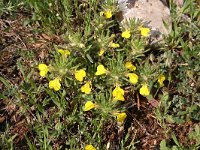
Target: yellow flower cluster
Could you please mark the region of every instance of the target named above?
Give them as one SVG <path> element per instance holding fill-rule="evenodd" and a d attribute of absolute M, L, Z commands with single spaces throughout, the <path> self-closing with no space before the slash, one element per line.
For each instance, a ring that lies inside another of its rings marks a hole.
<path fill-rule="evenodd" d="M 138 81 L 138 75 L 134 73 L 128 73 L 127 76 L 128 76 L 130 81 L 132 84 L 136 84 Z M 131 71 L 135 71 L 136 70 L 136 66 L 133 65 L 132 62 L 129 61 L 125 63 L 125 68 Z"/>
<path fill-rule="evenodd" d="M 143 84 L 139 91 L 141 95 L 145 96 L 149 96 L 150 94 L 150 92 L 147 84 Z M 134 73 L 128 73 L 127 75 L 129 78 L 130 83 L 134 84 L 138 83 L 138 79 L 139 79 L 138 75 Z M 131 71 L 135 71 L 136 70 L 136 66 L 133 65 L 132 62 L 129 61 L 125 63 L 125 68 Z M 164 81 L 162 81 L 163 79 L 163 75 L 161 80 L 161 78 L 159 75 L 160 78 L 158 78 L 158 81 L 160 84 Z"/>
<path fill-rule="evenodd" d="M 89 111 L 93 109 L 98 107 L 96 104 L 91 101 L 87 101 L 84 106 L 83 111 Z M 113 113 L 116 117 L 117 118 L 117 122 L 121 122 L 120 123 L 124 122 L 124 121 L 127 116 L 127 114 L 125 113 Z"/>
<path fill-rule="evenodd" d="M 60 77 L 56 78 L 54 80 L 50 80 L 49 83 L 49 87 L 50 89 L 54 89 L 56 91 L 60 90 L 61 86 L 60 81 L 61 81 Z M 42 63 L 38 65 L 38 70 L 39 68 L 40 73 L 39 73 L 41 77 L 45 77 L 49 71 L 50 69 L 48 68 L 50 67 L 45 64 Z M 64 57 L 65 57 L 69 55 L 70 55 L 70 51 L 69 50 L 57 49 L 58 54 L 59 53 Z"/>
<path fill-rule="evenodd" d="M 79 69 L 74 72 L 74 75 L 75 79 L 83 83 L 80 89 L 82 93 L 86 94 L 90 94 L 92 90 L 92 85 L 91 81 L 87 81 L 87 82 L 84 81 L 86 77 L 87 73 L 84 69 Z M 126 68 L 128 72 L 125 77 L 128 77 L 131 84 L 137 84 L 139 79 L 138 75 L 136 73 L 132 73 L 136 70 L 136 66 L 133 65 L 131 61 L 127 61 L 125 64 L 125 68 Z M 125 101 L 124 94 L 125 96 L 125 91 L 117 83 L 112 92 L 112 96 L 113 100 L 118 101 Z M 61 82 L 60 84 L 61 79 L 58 77 L 54 79 L 49 81 L 49 88 L 54 90 L 55 91 L 59 91 L 61 87 Z M 83 111 L 85 111 L 86 112 L 96 108 L 100 108 L 95 102 L 91 101 L 87 101 L 83 107 Z M 101 64 L 99 64 L 96 69 L 95 75 L 97 76 L 104 75 L 108 74 L 109 71 Z M 119 112 L 114 114 L 118 123 L 123 123 L 126 118 L 127 118 L 127 114 L 124 112 Z M 49 71 L 49 67 L 45 64 L 39 64 L 38 68 L 40 72 L 40 76 L 44 77 Z M 145 84 L 142 84 L 141 88 L 139 89 L 139 93 L 144 96 L 148 96 L 150 95 L 150 91 L 148 86 L 145 82 Z M 112 17 L 112 13 L 110 10 L 106 10 L 108 11 L 100 12 L 100 16 L 103 16 L 108 19 Z M 59 53 L 64 57 L 66 57 L 71 54 L 69 50 L 58 49 L 57 52 Z M 122 32 L 121 37 L 128 39 L 131 37 L 131 33 L 132 32 L 127 29 L 126 30 Z M 145 37 L 149 35 L 150 29 L 148 28 L 140 28 L 141 35 Z M 163 86 L 163 81 L 165 80 L 165 76 L 161 74 L 161 75 L 158 76 L 158 82 L 160 86 Z M 115 48 L 119 48 L 120 46 L 119 44 L 112 41 L 112 42 L 109 43 L 108 47 Z M 96 148 L 92 145 L 90 144 L 85 146 L 85 150 L 96 150 Z M 102 56 L 105 52 L 105 48 L 100 48 L 98 55 L 98 56 Z"/>
<path fill-rule="evenodd" d="M 141 27 L 139 29 L 141 35 L 145 37 L 147 37 L 149 35 L 150 31 L 150 29 L 149 28 Z M 123 31 L 121 36 L 124 38 L 129 39 L 131 36 L 131 32 L 127 29 L 124 31 Z"/>

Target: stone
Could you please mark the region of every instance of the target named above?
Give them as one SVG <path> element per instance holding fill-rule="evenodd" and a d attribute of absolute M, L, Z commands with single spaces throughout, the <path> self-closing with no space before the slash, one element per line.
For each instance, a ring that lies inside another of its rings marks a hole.
<path fill-rule="evenodd" d="M 155 31 L 157 31 L 163 34 L 167 34 L 170 32 L 171 26 L 170 10 L 169 9 L 167 6 L 167 2 L 166 1 L 156 0 L 118 0 L 119 6 L 122 12 L 122 25 L 123 23 L 123 22 L 132 18 L 143 20 L 143 24 L 146 26 L 150 27 L 153 32 L 154 30 L 156 34 L 157 32 Z M 169 28 L 167 30 L 163 23 L 163 20 L 168 24 Z"/>

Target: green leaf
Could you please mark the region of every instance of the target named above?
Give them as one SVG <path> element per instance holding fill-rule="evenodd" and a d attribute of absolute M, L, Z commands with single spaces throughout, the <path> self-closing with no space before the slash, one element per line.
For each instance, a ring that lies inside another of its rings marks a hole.
<path fill-rule="evenodd" d="M 26 135 L 25 137 L 27 141 L 27 145 L 28 144 L 30 150 L 37 150 L 37 149 L 31 142 Z"/>
<path fill-rule="evenodd" d="M 180 146 L 180 145 L 177 138 L 176 138 L 175 134 L 172 134 L 172 138 L 175 143 L 179 148 Z"/>
<path fill-rule="evenodd" d="M 160 144 L 160 150 L 169 150 L 169 149 L 166 145 L 166 140 L 165 139 L 161 141 Z"/>
<path fill-rule="evenodd" d="M 95 63 L 94 62 L 92 58 L 89 54 L 86 54 L 86 56 L 91 63 Z"/>
<path fill-rule="evenodd" d="M 17 62 L 17 66 L 19 70 L 22 74 L 25 79 L 25 75 L 24 70 L 19 60 Z"/>
<path fill-rule="evenodd" d="M 7 87 L 5 88 L 11 89 L 12 87 L 10 83 L 8 82 L 9 81 L 0 76 L 0 81 Z"/>
<path fill-rule="evenodd" d="M 6 99 L 7 97 L 0 93 L 0 99 Z"/>

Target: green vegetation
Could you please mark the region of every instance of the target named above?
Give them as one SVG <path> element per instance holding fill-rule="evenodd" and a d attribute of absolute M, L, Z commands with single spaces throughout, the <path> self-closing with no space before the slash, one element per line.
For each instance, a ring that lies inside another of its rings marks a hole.
<path fill-rule="evenodd" d="M 26 28 L 31 29 L 32 34 L 42 35 L 51 42 L 44 46 L 45 51 L 38 46 L 36 37 L 28 37 L 22 44 L 30 43 L 38 48 L 37 51 L 29 49 L 25 50 L 21 48 L 15 50 L 16 56 L 14 65 L 18 71 L 18 82 L 8 77 L 6 73 L 1 71 L 0 78 L 1 85 L 0 104 L 0 148 L 4 150 L 21 148 L 34 150 L 69 149 L 73 150 L 84 149 L 88 150 L 123 149 L 146 149 L 141 137 L 143 133 L 139 132 L 142 127 L 154 130 L 152 126 L 144 126 L 147 118 L 153 121 L 158 135 L 157 144 L 150 146 L 159 146 L 161 150 L 198 149 L 200 145 L 200 64 L 200 6 L 193 0 L 186 0 L 183 7 L 179 10 L 172 4 L 171 9 L 173 25 L 170 34 L 165 36 L 162 42 L 155 45 L 150 44 L 150 29 L 144 26 L 141 21 L 131 20 L 122 25 L 117 18 L 119 9 L 115 0 L 107 0 L 103 1 L 97 0 L 52 0 L 42 1 L 36 0 L 12 1 L 8 2 L 0 2 L 0 14 L 1 18 L 9 17 L 13 14 L 25 14 L 22 23 Z M 0 43 L 5 46 L 3 38 Z M 178 134 L 182 132 L 187 135 Z M 9 31 L 9 27 L 4 30 Z M 143 124 L 137 120 L 142 120 Z"/>

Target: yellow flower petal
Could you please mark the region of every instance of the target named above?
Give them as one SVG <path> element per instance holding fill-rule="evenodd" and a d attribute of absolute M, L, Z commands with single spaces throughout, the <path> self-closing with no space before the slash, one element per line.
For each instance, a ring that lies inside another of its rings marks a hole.
<path fill-rule="evenodd" d="M 98 56 L 102 56 L 104 54 L 105 50 L 104 49 L 100 49 Z"/>
<path fill-rule="evenodd" d="M 70 55 L 70 51 L 68 50 L 59 49 L 57 50 L 62 56 L 66 57 L 66 56 Z"/>
<path fill-rule="evenodd" d="M 46 76 L 47 72 L 48 71 L 40 71 L 40 76 L 42 77 Z"/>
<path fill-rule="evenodd" d="M 45 64 L 40 64 L 39 63 L 38 68 L 40 72 L 40 76 L 44 77 L 48 72 L 49 70 L 48 66 Z"/>
<path fill-rule="evenodd" d="M 127 116 L 127 114 L 125 113 L 120 113 L 116 115 L 117 119 L 117 122 L 124 122 L 124 121 Z"/>
<path fill-rule="evenodd" d="M 57 91 L 61 88 L 60 79 L 61 78 L 57 78 L 55 79 L 50 81 L 49 84 L 49 88 L 51 89 L 55 89 L 53 90 Z"/>
<path fill-rule="evenodd" d="M 111 18 L 112 17 L 112 13 L 109 9 L 108 11 L 105 11 L 104 14 L 107 19 Z"/>
<path fill-rule="evenodd" d="M 116 43 L 110 42 L 109 45 L 110 47 L 115 48 L 119 48 L 120 46 L 120 45 Z"/>
<path fill-rule="evenodd" d="M 139 91 L 141 95 L 146 96 L 147 96 L 151 93 L 150 92 L 148 88 L 147 84 L 143 84 L 141 88 L 140 87 L 140 91 Z"/>
<path fill-rule="evenodd" d="M 85 148 L 85 150 L 96 150 L 95 146 L 94 148 L 93 145 L 86 145 Z"/>
<path fill-rule="evenodd" d="M 128 73 L 128 75 L 129 79 L 132 84 L 136 84 L 138 82 L 138 78 L 137 74 L 133 73 Z"/>
<path fill-rule="evenodd" d="M 125 67 L 131 71 L 135 71 L 136 70 L 136 66 L 135 66 L 129 61 L 125 63 Z"/>
<path fill-rule="evenodd" d="M 86 76 L 86 72 L 82 69 L 78 70 L 75 72 L 75 78 L 79 81 L 83 81 L 84 77 Z"/>
<path fill-rule="evenodd" d="M 112 93 L 113 97 L 113 101 L 114 100 L 124 101 L 124 91 L 121 87 L 120 89 L 120 86 L 117 85 L 113 91 Z"/>
<path fill-rule="evenodd" d="M 96 75 L 101 75 L 106 74 L 107 71 L 103 65 L 99 65 L 97 66 L 97 70 L 95 74 Z"/>
<path fill-rule="evenodd" d="M 149 35 L 150 29 L 148 28 L 144 28 L 142 27 L 138 30 L 140 30 L 142 36 L 146 36 L 145 37 Z"/>
<path fill-rule="evenodd" d="M 165 85 L 163 83 L 164 79 L 165 81 L 165 76 L 162 74 L 158 76 L 158 82 L 160 85 L 161 86 Z"/>
<path fill-rule="evenodd" d="M 96 107 L 96 106 L 92 101 L 88 101 L 85 103 L 84 110 L 84 111 L 88 111 Z"/>
<path fill-rule="evenodd" d="M 40 71 L 43 70 L 49 69 L 47 68 L 49 67 L 45 64 L 39 64 L 38 67 Z"/>
<path fill-rule="evenodd" d="M 128 38 L 126 39 L 130 38 L 131 34 L 130 35 L 130 31 L 126 30 L 127 31 L 122 32 L 122 37 L 124 38 Z"/>
<path fill-rule="evenodd" d="M 86 82 L 86 84 L 84 84 L 81 88 L 81 92 L 86 93 L 84 94 L 89 94 L 91 91 L 91 86 L 90 88 L 91 83 L 90 82 Z"/>

